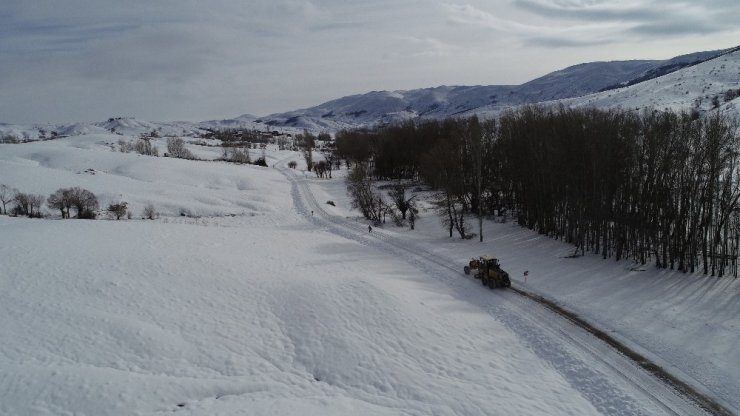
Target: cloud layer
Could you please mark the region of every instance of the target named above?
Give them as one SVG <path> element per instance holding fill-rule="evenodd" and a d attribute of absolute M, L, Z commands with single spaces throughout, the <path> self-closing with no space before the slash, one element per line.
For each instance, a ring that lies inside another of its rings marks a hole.
<path fill-rule="evenodd" d="M 62 3 L 52 0 L 5 0 L 0 6 L 0 122 L 20 123 L 99 120 L 112 116 L 133 116 L 157 120 L 226 118 L 248 112 L 260 115 L 304 107 L 345 95 L 381 89 L 407 89 L 448 84 L 516 84 L 572 64 L 597 60 L 648 58 L 665 58 L 682 53 L 729 47 L 740 32 L 733 20 L 740 8 L 735 0 L 704 2 L 652 0 L 615 2 L 602 0 L 422 1 L 257 0 L 248 2 L 232 0 L 160 0 L 156 1 L 68 0 Z"/>

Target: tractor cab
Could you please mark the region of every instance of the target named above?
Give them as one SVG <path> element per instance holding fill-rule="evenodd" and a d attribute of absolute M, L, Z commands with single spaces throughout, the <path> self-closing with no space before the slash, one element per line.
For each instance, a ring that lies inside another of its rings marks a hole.
<path fill-rule="evenodd" d="M 497 258 L 495 258 L 488 256 L 481 256 L 480 261 L 487 268 L 500 268 L 499 262 Z"/>

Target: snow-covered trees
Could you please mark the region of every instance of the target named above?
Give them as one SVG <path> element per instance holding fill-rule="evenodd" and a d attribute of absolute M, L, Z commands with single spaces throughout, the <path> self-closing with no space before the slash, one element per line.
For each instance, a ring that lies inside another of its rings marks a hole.
<path fill-rule="evenodd" d="M 133 150 L 140 154 L 148 156 L 159 156 L 159 152 L 158 148 L 151 143 L 151 139 L 147 137 L 143 137 L 138 139 L 133 146 Z"/>
<path fill-rule="evenodd" d="M 247 164 L 251 163 L 251 159 L 249 151 L 247 148 L 227 147 L 223 147 L 223 152 L 222 159 L 228 161 L 240 164 Z"/>
<path fill-rule="evenodd" d="M 152 203 L 148 203 L 145 207 L 143 211 L 143 218 L 153 220 L 158 217 L 159 213 L 157 211 L 155 207 Z"/>
<path fill-rule="evenodd" d="M 186 159 L 195 159 L 194 155 L 185 147 L 185 143 L 183 139 L 174 137 L 169 137 L 167 141 L 168 156 L 170 157 Z"/>
<path fill-rule="evenodd" d="M 0 184 L 0 203 L 2 203 L 2 214 L 7 214 L 7 207 L 6 209 L 7 203 L 12 201 L 14 195 L 17 191 L 11 188 L 4 184 Z"/>

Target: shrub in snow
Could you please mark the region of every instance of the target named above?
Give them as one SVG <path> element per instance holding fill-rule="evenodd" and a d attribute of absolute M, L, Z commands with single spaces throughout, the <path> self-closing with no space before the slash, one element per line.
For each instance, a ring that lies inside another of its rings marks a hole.
<path fill-rule="evenodd" d="M 8 143 L 12 144 L 19 143 L 20 141 L 18 138 L 12 135 L 8 134 L 4 135 L 5 136 L 0 137 L 0 143 Z"/>
<path fill-rule="evenodd" d="M 170 137 L 172 138 L 168 138 L 167 143 L 168 156 L 171 157 L 186 159 L 195 159 L 194 155 L 185 147 L 185 142 L 180 138 Z"/>
<path fill-rule="evenodd" d="M 152 220 L 158 217 L 159 214 L 153 204 L 149 203 L 144 209 L 143 214 L 143 218 Z"/>
<path fill-rule="evenodd" d="M 233 148 L 228 148 L 224 148 L 223 156 L 224 160 L 242 164 L 251 163 L 251 160 L 249 152 L 247 149 Z"/>
<path fill-rule="evenodd" d="M 152 145 L 150 138 L 140 138 L 133 147 L 136 152 L 143 155 L 152 156 L 159 156 L 158 148 Z"/>
<path fill-rule="evenodd" d="M 336 206 L 334 202 L 335 201 L 328 200 L 330 201 L 326 201 L 326 204 L 333 206 Z"/>
<path fill-rule="evenodd" d="M 123 139 L 119 139 L 118 142 L 120 152 L 124 153 L 128 153 L 132 151 L 133 151 L 133 145 L 132 143 L 128 141 Z"/>
<path fill-rule="evenodd" d="M 264 157 L 261 157 L 255 161 L 254 164 L 255 165 L 267 167 L 268 165 Z"/>

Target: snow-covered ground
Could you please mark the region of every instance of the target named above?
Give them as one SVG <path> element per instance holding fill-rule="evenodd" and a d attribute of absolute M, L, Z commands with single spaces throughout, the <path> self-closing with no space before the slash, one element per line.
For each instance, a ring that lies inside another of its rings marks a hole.
<path fill-rule="evenodd" d="M 621 108 L 627 110 L 642 110 L 652 108 L 660 110 L 687 111 L 692 108 L 704 112 L 714 109 L 713 100 L 716 96 L 719 104 L 719 110 L 733 116 L 740 115 L 740 100 L 736 98 L 726 102 L 723 95 L 729 90 L 740 91 L 740 50 L 711 60 L 661 77 L 628 87 L 560 101 L 567 105 L 577 107 L 590 106 L 600 108 Z"/>
<path fill-rule="evenodd" d="M 740 55 L 740 51 L 735 51 L 705 62 L 679 70 L 669 74 L 626 87 L 565 99 L 540 102 L 543 106 L 560 105 L 577 108 L 619 109 L 640 112 L 652 109 L 661 111 L 668 110 L 679 112 L 696 110 L 703 115 L 717 110 L 730 117 L 740 117 Z M 505 111 L 515 107 L 509 106 L 492 105 L 476 109 L 464 115 L 476 114 L 481 117 L 488 118 L 496 117 Z M 729 89 L 735 92 L 729 101 L 725 100 L 725 95 Z"/>
<path fill-rule="evenodd" d="M 130 415 L 134 414 L 261 415 L 486 415 L 490 414 L 621 415 L 699 414 L 700 410 L 678 398 L 627 360 L 567 322 L 510 291 L 490 291 L 462 273 L 462 265 L 475 254 L 496 254 L 514 278 L 514 284 L 555 300 L 608 331 L 736 412 L 740 409 L 740 330 L 738 280 L 632 270 L 632 265 L 590 257 L 564 258 L 572 248 L 509 224 L 486 224 L 484 243 L 449 239 L 433 214 L 423 211 L 415 232 L 388 225 L 371 233 L 350 209 L 341 179 L 323 180 L 279 166 L 301 157 L 295 152 L 267 150 L 269 168 L 143 156 L 110 151 L 119 136 L 104 133 L 36 143 L 0 146 L 0 182 L 26 192 L 47 195 L 61 187 L 79 186 L 97 193 L 102 205 L 127 200 L 135 219 L 94 221 L 0 217 L 0 415 Z M 156 221 L 138 219 L 143 207 L 151 202 L 163 215 Z M 218 149 L 190 147 L 202 157 L 218 157 Z"/>

